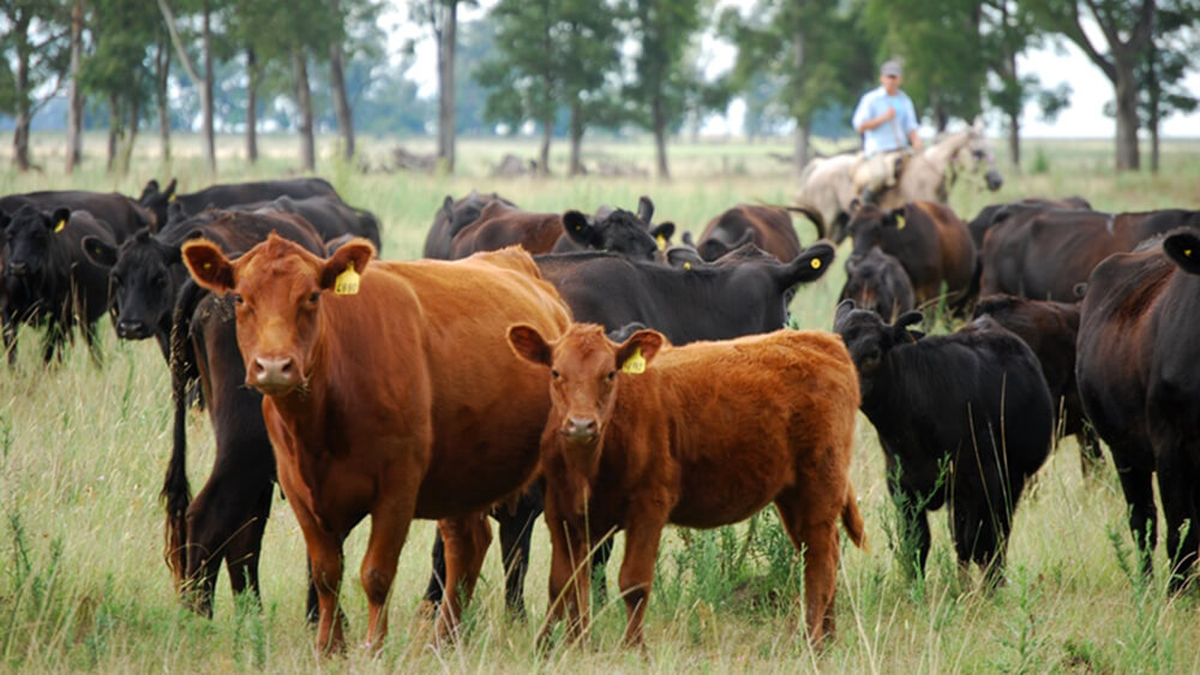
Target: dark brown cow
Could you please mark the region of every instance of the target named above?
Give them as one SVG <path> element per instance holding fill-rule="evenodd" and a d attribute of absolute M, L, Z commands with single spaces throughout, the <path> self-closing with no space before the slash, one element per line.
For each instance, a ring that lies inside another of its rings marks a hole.
<path fill-rule="evenodd" d="M 448 194 L 439 209 L 426 239 L 424 247 L 424 257 L 438 259 L 450 259 L 452 240 L 457 233 L 477 219 L 485 206 L 493 200 L 515 208 L 515 204 L 495 193 L 481 194 L 473 189 L 467 196 L 456 201 Z"/>
<path fill-rule="evenodd" d="M 560 339 L 545 339 L 533 325 L 514 326 L 508 334 L 515 351 L 526 359 L 550 369 L 552 409 L 542 437 L 546 521 L 551 535 L 550 618 L 541 636 L 544 642 L 554 621 L 569 613 L 568 633 L 574 638 L 587 629 L 590 546 L 613 530 L 626 531 L 620 586 L 627 608 L 626 644 L 639 644 L 662 529 L 668 523 L 705 529 L 742 521 L 774 501 L 790 539 L 803 556 L 808 636 L 815 642 L 834 633 L 834 601 L 839 553 L 837 523 L 840 518 L 856 546 L 864 543 L 863 527 L 849 473 L 859 392 L 856 372 L 844 345 L 833 335 L 815 331 L 782 331 L 725 342 L 705 342 L 674 348 L 656 330 L 638 330 L 620 345 L 608 341 L 601 325 L 576 324 Z"/>
<path fill-rule="evenodd" d="M 1003 293 L 1042 300 L 1073 302 L 1077 300 L 1075 287 L 1086 280 L 1096 265 L 1113 253 L 1132 251 L 1139 242 L 1178 227 L 1200 225 L 1200 211 L 1172 210 L 1114 214 L 1089 211 L 1047 211 L 1043 210 L 995 224 L 988 232 L 981 256 L 983 268 L 981 291 L 983 295 Z"/>
<path fill-rule="evenodd" d="M 975 310 L 975 319 L 987 314 L 1022 339 L 1038 358 L 1048 385 L 1055 413 L 1057 438 L 1073 434 L 1078 441 L 1082 471 L 1086 475 L 1092 474 L 1103 459 L 1097 438 L 1085 420 L 1075 377 L 1076 345 L 1080 313 L 1079 305 L 1049 301 L 1039 301 L 1005 294 L 982 297 Z"/>
<path fill-rule="evenodd" d="M 217 247 L 205 241 L 189 242 L 182 253 L 190 271 L 200 284 L 220 294 L 233 293 L 239 346 L 246 365 L 246 383 L 264 393 L 263 414 L 274 450 L 279 481 L 304 533 L 319 599 L 318 647 L 322 652 L 345 646 L 337 600 L 343 571 L 342 542 L 354 526 L 370 514 L 371 533 L 360 574 L 370 607 L 367 643 L 377 648 L 387 631 L 386 603 L 411 519 L 436 517 L 445 542 L 448 588 L 456 589 L 440 607 L 436 634 L 449 636 L 478 577 L 491 532 L 481 513 L 498 501 L 521 491 L 533 476 L 538 464 L 538 439 L 549 408 L 545 372 L 514 357 L 505 342 L 506 327 L 522 320 L 555 337 L 569 325 L 569 311 L 526 253 L 511 249 L 462 261 L 370 262 L 375 250 L 366 240 L 348 242 L 326 261 L 274 236 L 231 263 Z"/>
<path fill-rule="evenodd" d="M 848 258 L 845 264 L 847 278 L 838 300 L 853 300 L 858 307 L 875 312 L 889 323 L 915 307 L 914 292 L 906 271 L 897 259 L 876 247 L 872 247 L 865 256 Z"/>
<path fill-rule="evenodd" d="M 873 246 L 878 246 L 881 251 L 895 257 L 905 269 L 913 286 L 915 300 L 919 305 L 938 300 L 946 285 L 947 303 L 952 309 L 962 310 L 978 292 L 978 262 L 975 248 L 967 228 L 949 208 L 932 202 L 910 202 L 899 208 L 885 213 L 873 205 L 865 205 L 859 208 L 849 224 L 848 231 L 853 240 L 852 260 L 865 257 Z"/>
<path fill-rule="evenodd" d="M 1060 199 L 1040 198 L 1028 198 L 1009 203 L 995 204 L 984 207 L 976 217 L 967 224 L 977 250 L 982 251 L 986 234 L 992 226 L 1004 221 L 1020 213 L 1033 213 L 1045 210 L 1092 210 L 1091 204 L 1080 196 L 1073 196 Z"/>
<path fill-rule="evenodd" d="M 455 234 L 451 242 L 449 258 L 453 260 L 467 257 L 477 252 L 497 250 L 517 244 L 532 254 L 549 253 L 563 233 L 563 218 L 561 214 L 529 212 L 502 201 L 497 200 L 486 203 L 476 220 Z"/>
<path fill-rule="evenodd" d="M 1090 276 L 1082 306 L 1076 372 L 1083 405 L 1098 434 L 1109 447 L 1129 508 L 1129 522 L 1135 544 L 1140 551 L 1143 574 L 1151 572 L 1151 554 L 1157 541 L 1152 475 L 1156 473 L 1167 531 L 1167 551 L 1171 564 L 1169 591 L 1180 591 L 1193 579 L 1200 541 L 1200 384 L 1197 368 L 1200 361 L 1200 236 L 1193 228 L 1168 235 L 1161 244 L 1139 252 L 1114 254 L 1097 266 Z"/>
<path fill-rule="evenodd" d="M 706 261 L 713 261 L 746 242 L 745 235 L 750 232 L 750 241 L 782 262 L 790 262 L 798 255 L 802 247 L 792 222 L 792 218 L 786 208 L 762 205 L 739 204 L 713 219 L 707 224 L 696 246 L 701 257 Z M 824 227 L 818 217 L 809 216 L 817 229 L 818 238 L 824 238 Z"/>

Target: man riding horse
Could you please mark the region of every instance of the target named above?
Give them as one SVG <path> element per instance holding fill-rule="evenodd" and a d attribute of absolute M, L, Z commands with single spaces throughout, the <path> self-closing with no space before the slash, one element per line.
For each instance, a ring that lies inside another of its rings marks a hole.
<path fill-rule="evenodd" d="M 852 117 L 852 124 L 856 131 L 863 135 L 863 158 L 854 171 L 855 190 L 863 203 L 875 203 L 880 193 L 894 186 L 902 170 L 902 163 L 907 155 L 921 151 L 921 142 L 918 132 L 918 121 L 912 101 L 900 88 L 902 73 L 900 63 L 890 59 L 882 64 L 880 72 L 880 86 L 864 94 L 857 105 Z"/>

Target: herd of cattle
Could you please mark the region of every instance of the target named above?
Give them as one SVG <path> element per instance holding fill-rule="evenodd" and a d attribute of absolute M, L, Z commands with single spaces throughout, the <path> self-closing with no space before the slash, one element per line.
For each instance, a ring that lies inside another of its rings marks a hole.
<path fill-rule="evenodd" d="M 990 585 L 1001 581 L 1013 514 L 1024 486 L 1044 462 L 1056 435 L 1077 434 L 1085 471 L 1101 461 L 1097 436 L 1108 445 L 1130 508 L 1130 525 L 1147 574 L 1156 537 L 1151 475 L 1157 472 L 1166 520 L 1173 592 L 1188 582 L 1200 547 L 1200 428 L 1200 322 L 1200 211 L 1103 214 L 1081 199 L 1029 199 L 986 207 L 969 225 L 941 204 L 916 202 L 891 211 L 860 205 L 845 230 L 853 241 L 832 332 L 785 330 L 794 291 L 822 276 L 834 261 L 835 244 L 823 239 L 803 248 L 788 210 L 806 214 L 823 238 L 825 225 L 809 208 L 741 204 L 712 219 L 698 239 L 672 245 L 673 222 L 654 223 L 654 204 L 643 196 L 634 212 L 603 206 L 595 212 L 531 213 L 494 193 L 445 199 L 427 236 L 424 261 L 380 261 L 380 224 L 371 213 L 345 204 L 326 180 L 309 178 L 210 187 L 188 195 L 150 181 L 140 198 L 78 191 L 37 192 L 0 198 L 3 341 L 12 364 L 19 324 L 44 325 L 43 360 L 51 362 L 78 330 L 95 354 L 95 321 L 110 312 L 119 339 L 157 339 L 170 370 L 175 409 L 173 445 L 162 493 L 166 511 L 166 560 L 180 593 L 195 610 L 210 615 L 218 570 L 225 564 L 234 592 L 257 591 L 262 538 L 277 481 L 300 522 L 309 554 L 309 615 L 323 651 L 345 645 L 337 594 L 343 575 L 342 541 L 358 522 L 371 515 L 371 532 L 360 575 L 370 606 L 367 641 L 377 646 L 386 634 L 386 603 L 411 519 L 440 521 L 424 605 L 442 638 L 450 635 L 479 575 L 491 534 L 485 513 L 498 520 L 509 610 L 521 614 L 533 521 L 544 511 L 551 538 L 550 619 L 565 619 L 572 638 L 586 630 L 592 582 L 603 592 L 614 531 L 626 534 L 619 584 L 628 614 L 626 641 L 638 644 L 663 526 L 712 527 L 742 521 L 772 502 L 803 561 L 808 636 L 815 642 L 833 633 L 839 521 L 857 546 L 864 546 L 864 530 L 849 472 L 858 409 L 875 425 L 886 459 L 887 481 L 913 558 L 900 562 L 920 575 L 931 546 L 927 512 L 947 504 L 959 564 L 978 563 Z M 195 402 L 206 408 L 217 444 L 215 467 L 193 499 L 186 475 L 187 413 Z M 953 333 L 925 336 L 920 309 L 942 304 L 969 321 Z"/>

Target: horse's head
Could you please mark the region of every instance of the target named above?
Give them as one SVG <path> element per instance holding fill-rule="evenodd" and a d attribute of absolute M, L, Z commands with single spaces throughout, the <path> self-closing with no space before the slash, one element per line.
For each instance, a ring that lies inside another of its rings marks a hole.
<path fill-rule="evenodd" d="M 971 128 L 966 133 L 966 139 L 952 159 L 952 163 L 958 166 L 969 167 L 970 174 L 977 175 L 983 170 L 983 179 L 989 191 L 996 191 L 1003 185 L 1003 178 L 995 163 L 995 159 L 990 143 L 985 136 L 982 119 L 977 117 Z"/>

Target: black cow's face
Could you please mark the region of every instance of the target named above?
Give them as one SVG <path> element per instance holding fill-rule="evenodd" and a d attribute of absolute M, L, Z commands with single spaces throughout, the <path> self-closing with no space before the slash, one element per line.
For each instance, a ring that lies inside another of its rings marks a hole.
<path fill-rule="evenodd" d="M 873 248 L 865 257 L 848 259 L 846 264 L 847 278 L 840 300 L 852 299 L 857 307 L 875 312 L 889 322 L 912 307 L 913 295 L 911 283 L 904 269 L 894 258 L 883 253 L 877 248 Z"/>
<path fill-rule="evenodd" d="M 849 222 L 848 231 L 853 243 L 853 256 L 860 257 L 864 255 L 873 247 L 880 246 L 889 228 L 893 230 L 902 229 L 907 223 L 903 208 L 887 212 L 883 211 L 870 204 L 860 207 Z"/>
<path fill-rule="evenodd" d="M 179 249 L 163 243 L 150 236 L 148 231 L 141 231 L 116 250 L 88 237 L 83 243 L 85 252 L 95 263 L 111 267 L 110 281 L 118 313 L 116 324 L 118 336 L 123 339 L 139 340 L 153 336 L 157 327 L 169 326 L 176 295 L 186 273 L 183 267 Z"/>
<path fill-rule="evenodd" d="M 568 211 L 563 216 L 564 230 L 573 241 L 586 248 L 617 253 L 632 259 L 647 260 L 654 260 L 659 248 L 647 225 L 634 214 L 617 208 L 603 219 L 592 222 L 579 211 Z"/>
<path fill-rule="evenodd" d="M 44 212 L 27 205 L 19 209 L 4 226 L 3 258 L 5 262 L 4 272 L 7 277 L 21 280 L 27 283 L 35 283 L 43 277 L 49 265 L 56 234 L 64 230 L 70 218 L 70 209 L 60 208 L 52 212 Z"/>
<path fill-rule="evenodd" d="M 897 344 L 916 341 L 922 334 L 908 332 L 907 327 L 922 320 L 923 316 L 918 312 L 906 312 L 892 326 L 887 323 L 874 311 L 857 309 L 853 300 L 844 300 L 838 306 L 833 330 L 841 336 L 860 375 L 864 398 L 868 396 L 871 378 L 883 362 L 888 352 Z"/>

